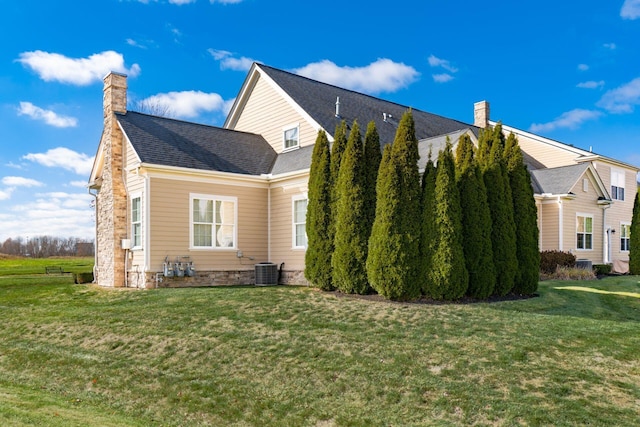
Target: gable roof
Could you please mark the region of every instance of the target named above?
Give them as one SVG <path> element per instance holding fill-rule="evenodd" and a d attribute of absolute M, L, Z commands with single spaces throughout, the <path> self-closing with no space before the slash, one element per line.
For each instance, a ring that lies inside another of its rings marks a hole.
<path fill-rule="evenodd" d="M 231 127 L 243 104 L 243 96 L 249 96 L 249 87 L 257 72 L 278 89 L 294 108 L 305 112 L 311 120 L 330 135 L 334 133 L 336 126 L 344 119 L 349 126 L 357 119 L 362 129 L 366 129 L 367 124 L 371 121 L 375 122 L 382 146 L 392 142 L 401 116 L 411 107 L 387 101 L 368 95 L 335 86 L 261 64 L 254 63 L 223 127 Z M 416 131 L 416 135 L 419 140 L 449 133 L 463 129 L 471 128 L 476 135 L 479 129 L 469 124 L 412 108 Z M 336 117 L 336 101 L 340 99 L 340 116 Z M 386 121 L 382 115 L 386 113 Z"/>
<path fill-rule="evenodd" d="M 134 112 L 116 113 L 117 120 L 139 157 L 142 163 L 166 166 L 251 175 L 268 174 L 276 158 L 276 153 L 263 137 L 259 135 L 150 115 Z"/>
<path fill-rule="evenodd" d="M 570 194 L 572 189 L 585 174 L 589 170 L 591 170 L 591 175 L 594 177 L 597 191 L 607 200 L 611 199 L 600 178 L 593 168 L 592 163 L 581 163 L 574 165 L 534 170 L 530 171 L 532 178 L 532 182 L 535 194 L 565 195 Z"/>

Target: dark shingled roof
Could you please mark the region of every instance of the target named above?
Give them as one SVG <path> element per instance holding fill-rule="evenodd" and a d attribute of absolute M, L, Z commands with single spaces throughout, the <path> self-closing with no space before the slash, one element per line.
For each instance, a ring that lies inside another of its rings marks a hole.
<path fill-rule="evenodd" d="M 266 174 L 270 172 L 276 158 L 276 153 L 263 137 L 259 135 L 192 123 L 134 112 L 128 112 L 124 114 L 117 114 L 117 118 L 138 155 L 143 163 L 176 167 L 252 175 Z"/>
<path fill-rule="evenodd" d="M 368 121 L 374 120 L 383 146 L 393 141 L 399 120 L 409 107 L 387 101 L 367 95 L 320 82 L 261 64 L 257 65 L 286 92 L 291 98 L 329 133 L 333 134 L 337 125 L 343 118 L 349 124 L 357 119 L 364 135 Z M 472 128 L 476 134 L 478 129 L 471 125 L 416 109 L 412 109 L 416 132 L 418 140 L 454 132 L 461 129 Z M 338 96 L 340 101 L 340 118 L 335 117 L 335 106 Z M 383 121 L 383 113 L 387 113 L 387 120 Z"/>
<path fill-rule="evenodd" d="M 308 169 L 310 168 L 312 155 L 314 146 L 312 145 L 279 154 L 275 162 L 271 172 L 274 175 L 290 172 Z"/>

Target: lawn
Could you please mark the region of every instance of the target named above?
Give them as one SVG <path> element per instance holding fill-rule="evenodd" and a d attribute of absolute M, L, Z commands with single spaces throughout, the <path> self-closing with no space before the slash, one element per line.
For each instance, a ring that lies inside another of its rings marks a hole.
<path fill-rule="evenodd" d="M 492 303 L 428 305 L 365 300 L 299 287 L 235 287 L 188 289 L 108 290 L 89 285 L 73 285 L 69 277 L 0 276 L 0 425 L 103 426 L 253 425 L 258 426 L 458 425 L 595 425 L 636 426 L 640 417 L 640 277 L 616 277 L 590 282 L 541 282 L 539 298 Z"/>

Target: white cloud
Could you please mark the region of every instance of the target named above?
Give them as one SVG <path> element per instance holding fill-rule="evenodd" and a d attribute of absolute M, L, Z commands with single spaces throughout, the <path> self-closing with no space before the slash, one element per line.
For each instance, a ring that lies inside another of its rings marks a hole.
<path fill-rule="evenodd" d="M 228 115 L 235 102 L 236 98 L 231 98 L 233 99 L 226 100 L 224 104 L 222 112 L 226 115 Z"/>
<path fill-rule="evenodd" d="M 72 171 L 80 175 L 88 175 L 92 168 L 94 159 L 83 153 L 79 153 L 64 147 L 59 147 L 49 150 L 45 153 L 29 153 L 21 158 L 32 161 L 47 167 L 60 167 L 64 169 Z"/>
<path fill-rule="evenodd" d="M 532 124 L 529 129 L 533 132 L 548 132 L 560 128 L 576 129 L 583 123 L 587 121 L 596 119 L 603 115 L 599 111 L 579 109 L 575 109 L 562 114 L 562 115 L 550 122 L 541 124 Z"/>
<path fill-rule="evenodd" d="M 2 184 L 12 187 L 39 187 L 44 185 L 43 183 L 33 179 L 21 177 L 13 176 L 7 176 L 2 179 Z"/>
<path fill-rule="evenodd" d="M 74 117 L 58 115 L 58 114 L 51 110 L 46 110 L 36 106 L 29 102 L 20 102 L 20 106 L 18 109 L 18 115 L 26 115 L 35 120 L 40 120 L 51 126 L 63 128 L 77 126 L 78 120 Z"/>
<path fill-rule="evenodd" d="M 254 62 L 261 62 L 254 59 L 247 57 L 243 56 L 239 58 L 235 57 L 233 53 L 228 51 L 223 50 L 209 49 L 209 53 L 213 56 L 214 59 L 220 62 L 220 67 L 222 70 L 229 69 L 237 71 L 248 71 L 251 67 Z"/>
<path fill-rule="evenodd" d="M 5 190 L 0 189 L 0 200 L 6 200 L 10 199 L 13 192 L 14 192 L 15 188 L 11 187 L 7 188 L 3 189 Z M 3 224 L 6 228 L 6 225 L 3 220 Z"/>
<path fill-rule="evenodd" d="M 594 89 L 601 88 L 604 86 L 605 82 L 602 80 L 598 81 L 589 81 L 578 83 L 576 86 L 579 88 Z"/>
<path fill-rule="evenodd" d="M 169 3 L 178 5 L 182 5 L 187 4 L 194 3 L 198 0 L 169 0 Z"/>
<path fill-rule="evenodd" d="M 589 65 L 585 64 L 579 64 L 577 67 L 579 71 L 586 71 L 590 69 Z"/>
<path fill-rule="evenodd" d="M 620 12 L 620 16 L 625 19 L 629 19 L 632 20 L 640 18 L 640 0 L 625 0 Z"/>
<path fill-rule="evenodd" d="M 86 189 L 88 185 L 87 181 L 71 181 L 68 186 L 80 188 L 84 188 Z"/>
<path fill-rule="evenodd" d="M 610 50 L 615 50 L 617 47 L 615 43 L 605 43 L 604 42 L 603 47 Z"/>
<path fill-rule="evenodd" d="M 139 65 L 135 64 L 128 69 L 125 67 L 123 55 L 114 51 L 106 51 L 91 55 L 87 58 L 70 58 L 60 54 L 38 51 L 21 53 L 17 61 L 35 71 L 43 81 L 53 81 L 82 86 L 101 81 L 109 72 L 113 71 L 127 74 L 132 77 L 136 77 L 141 71 Z"/>
<path fill-rule="evenodd" d="M 450 61 L 444 59 L 438 58 L 432 54 L 432 55 L 429 56 L 428 61 L 430 66 L 433 67 L 440 67 L 452 73 L 454 73 L 459 72 L 457 68 L 451 65 Z"/>
<path fill-rule="evenodd" d="M 244 0 L 210 0 L 211 5 L 212 4 L 216 3 L 227 4 L 237 4 L 242 2 Z"/>
<path fill-rule="evenodd" d="M 297 74 L 327 83 L 354 90 L 373 94 L 384 92 L 393 92 L 405 87 L 412 83 L 418 78 L 419 74 L 414 68 L 403 63 L 397 63 L 387 58 L 382 58 L 364 67 L 351 67 L 347 66 L 341 67 L 328 60 L 312 63 L 300 68 L 292 70 Z"/>
<path fill-rule="evenodd" d="M 3 226 L 0 232 L 0 241 L 10 237 L 45 235 L 63 237 L 76 237 L 90 239 L 95 237 L 94 219 L 95 214 L 91 207 L 92 196 L 87 193 L 58 193 L 37 194 L 34 201 L 24 204 L 13 206 L 10 211 L 1 213 Z"/>
<path fill-rule="evenodd" d="M 455 78 L 451 75 L 446 73 L 441 73 L 443 74 L 433 74 L 432 77 L 435 82 L 440 83 L 445 83 Z"/>
<path fill-rule="evenodd" d="M 640 77 L 639 77 L 617 88 L 607 91 L 598 102 L 596 105 L 607 110 L 609 113 L 632 113 L 635 105 L 640 105 Z"/>
<path fill-rule="evenodd" d="M 219 94 L 215 93 L 206 93 L 199 91 L 184 91 L 180 92 L 173 92 L 156 94 L 142 101 L 144 103 L 166 109 L 171 115 L 182 118 L 189 118 L 196 117 L 203 112 L 224 111 L 225 107 L 225 102 Z"/>

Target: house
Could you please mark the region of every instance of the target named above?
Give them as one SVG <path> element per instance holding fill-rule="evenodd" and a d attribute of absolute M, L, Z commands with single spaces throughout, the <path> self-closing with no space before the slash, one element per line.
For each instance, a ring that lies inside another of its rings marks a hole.
<path fill-rule="evenodd" d="M 344 120 L 350 125 L 356 118 L 362 126 L 375 120 L 382 144 L 392 143 L 399 119 L 409 107 L 323 83 L 260 64 L 253 64 L 222 128 L 127 111 L 127 83 L 125 75 L 112 73 L 104 78 L 104 128 L 89 183 L 90 192 L 96 197 L 96 251 L 95 280 L 99 285 L 119 287 L 194 286 L 254 283 L 255 264 L 268 261 L 280 267 L 280 283 L 304 284 L 305 225 L 308 177 L 312 150 L 318 130 L 325 130 L 331 142 L 335 126 Z M 637 168 L 506 126 L 505 131 L 517 134 L 534 179 L 542 248 L 568 250 L 595 263 L 614 262 L 623 269 L 628 256 L 628 227 L 631 217 Z M 488 102 L 476 103 L 473 125 L 414 109 L 413 113 L 423 169 L 430 149 L 436 154 L 448 136 L 455 143 L 464 132 L 475 142 L 482 127 L 491 126 Z"/>

